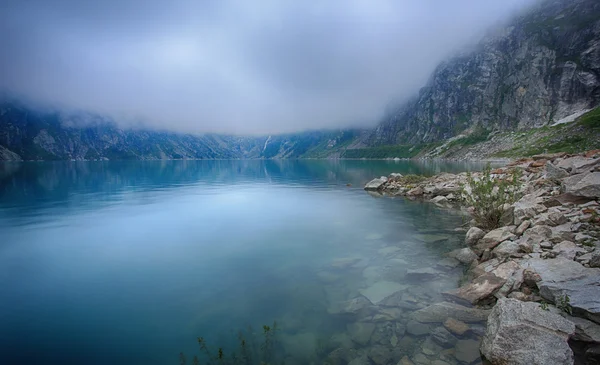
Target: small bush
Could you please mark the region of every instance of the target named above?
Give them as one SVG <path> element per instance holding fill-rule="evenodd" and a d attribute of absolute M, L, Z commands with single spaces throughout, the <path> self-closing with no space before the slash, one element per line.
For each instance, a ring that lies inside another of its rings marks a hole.
<path fill-rule="evenodd" d="M 467 203 L 474 208 L 473 214 L 474 218 L 480 227 L 486 229 L 493 229 L 498 228 L 505 213 L 504 208 L 504 204 L 512 204 L 518 199 L 519 181 L 520 170 L 513 170 L 512 176 L 508 179 L 492 179 L 490 165 L 487 164 L 480 179 L 475 179 L 469 172 L 467 175 L 467 186 L 463 187 L 463 197 Z"/>

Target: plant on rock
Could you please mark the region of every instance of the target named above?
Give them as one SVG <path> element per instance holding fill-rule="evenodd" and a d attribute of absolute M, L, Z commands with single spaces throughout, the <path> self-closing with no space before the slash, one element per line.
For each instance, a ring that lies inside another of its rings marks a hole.
<path fill-rule="evenodd" d="M 492 177 L 490 164 L 487 164 L 480 177 L 476 178 L 470 173 L 467 174 L 467 184 L 463 186 L 462 195 L 467 204 L 473 208 L 472 214 L 479 227 L 486 229 L 494 229 L 500 227 L 503 216 L 506 214 L 505 207 L 506 204 L 513 204 L 518 198 L 520 183 L 520 170 L 515 169 L 503 179 Z"/>

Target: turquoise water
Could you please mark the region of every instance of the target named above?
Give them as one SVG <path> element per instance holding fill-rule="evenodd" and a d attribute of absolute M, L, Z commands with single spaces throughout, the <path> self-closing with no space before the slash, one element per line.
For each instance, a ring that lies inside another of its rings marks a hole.
<path fill-rule="evenodd" d="M 418 298 L 415 309 L 440 299 L 439 292 L 456 287 L 463 268 L 452 268 L 434 280 L 408 280 L 405 270 L 436 266 L 444 253 L 461 246 L 464 233 L 453 231 L 465 218 L 452 210 L 397 198 L 377 198 L 361 190 L 370 178 L 395 172 L 432 174 L 442 171 L 456 172 L 481 166 L 437 162 L 387 161 L 163 161 L 159 162 L 74 162 L 5 164 L 0 167 L 0 364 L 176 364 L 182 350 L 189 356 L 198 353 L 195 338 L 202 335 L 211 343 L 230 344 L 236 331 L 249 325 L 259 328 L 276 320 L 280 329 L 277 336 L 287 363 L 305 363 L 340 346 L 335 340 L 345 336 L 354 319 L 338 315 L 336 309 L 346 300 L 355 298 L 374 286 L 398 284 L 399 292 Z M 409 308 L 388 323 L 405 323 Z"/>

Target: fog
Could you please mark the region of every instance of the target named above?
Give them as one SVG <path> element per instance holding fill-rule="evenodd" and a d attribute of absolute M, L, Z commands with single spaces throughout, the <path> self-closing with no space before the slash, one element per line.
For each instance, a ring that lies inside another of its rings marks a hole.
<path fill-rule="evenodd" d="M 196 1 L 120 0 L 90 1 L 72 0 L 3 0 L 0 7 L 0 89 L 12 95 L 62 108 L 86 110 L 113 116 L 123 123 L 142 120 L 150 126 L 179 131 L 245 134 L 281 133 L 310 129 L 367 126 L 375 125 L 391 103 L 398 103 L 418 92 L 438 63 L 461 48 L 474 44 L 490 27 L 506 20 L 533 1 L 529 0 L 351 0 L 308 1 L 262 0 L 257 2 L 237 0 Z"/>

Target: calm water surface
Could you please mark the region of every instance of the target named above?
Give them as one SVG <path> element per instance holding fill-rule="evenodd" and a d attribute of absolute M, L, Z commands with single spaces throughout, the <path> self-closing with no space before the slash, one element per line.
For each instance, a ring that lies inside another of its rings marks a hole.
<path fill-rule="evenodd" d="M 372 299 L 389 293 L 410 296 L 415 310 L 439 299 L 439 292 L 456 287 L 463 268 L 443 268 L 438 264 L 446 252 L 461 246 L 461 234 L 453 231 L 464 218 L 457 213 L 427 204 L 399 199 L 373 197 L 362 190 L 362 185 L 373 177 L 394 172 L 431 174 L 443 171 L 457 172 L 480 167 L 437 162 L 345 161 L 172 161 L 164 162 L 112 162 L 0 164 L 0 364 L 176 364 L 181 350 L 190 355 L 197 353 L 195 338 L 201 336 L 214 343 L 227 343 L 237 329 L 279 321 L 278 337 L 290 363 L 308 363 L 308 357 L 342 346 L 362 347 L 346 339 L 354 335 L 351 329 L 356 318 L 338 315 L 344 301 L 364 295 Z M 433 267 L 445 272 L 435 280 L 406 278 L 406 269 Z M 382 320 L 372 319 L 377 326 L 404 325 L 411 308 L 403 307 Z"/>

